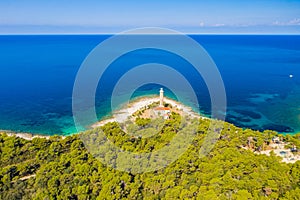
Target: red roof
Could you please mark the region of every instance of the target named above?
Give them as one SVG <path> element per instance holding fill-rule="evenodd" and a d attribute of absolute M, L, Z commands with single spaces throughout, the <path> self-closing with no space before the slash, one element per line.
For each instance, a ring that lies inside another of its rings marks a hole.
<path fill-rule="evenodd" d="M 159 107 L 155 108 L 155 110 L 170 110 L 170 108 L 166 107 Z"/>

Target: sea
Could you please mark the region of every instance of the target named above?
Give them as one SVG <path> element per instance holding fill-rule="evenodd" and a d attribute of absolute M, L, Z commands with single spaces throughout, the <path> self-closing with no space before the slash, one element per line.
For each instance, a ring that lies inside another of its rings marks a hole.
<path fill-rule="evenodd" d="M 85 59 L 96 46 L 112 36 L 108 35 L 0 35 L 0 130 L 50 135 L 67 135 L 79 132 L 75 127 L 72 110 L 72 94 L 75 79 L 79 69 Z M 300 132 L 300 35 L 188 35 L 203 47 L 214 61 L 221 75 L 225 87 L 227 103 L 225 120 L 239 127 L 263 131 L 269 129 L 285 134 L 294 134 Z M 138 65 L 149 63 L 160 63 L 179 70 L 190 83 L 197 96 L 198 104 L 188 98 L 184 97 L 184 92 L 175 94 L 171 89 L 155 83 L 149 83 L 141 86 L 132 94 L 131 99 L 152 95 L 158 95 L 159 87 L 164 87 L 166 96 L 173 99 L 184 99 L 183 103 L 188 105 L 201 114 L 209 117 L 211 113 L 211 100 L 205 82 L 195 74 L 191 65 L 184 59 L 172 53 L 156 49 L 145 49 L 133 51 L 122 56 L 113 62 L 107 69 L 104 77 L 101 81 L 101 91 L 97 91 L 95 98 L 97 118 L 100 120 L 110 116 L 112 111 L 121 105 L 111 108 L 111 97 L 114 87 L 123 74 Z M 114 52 L 118 49 L 109 49 Z"/>

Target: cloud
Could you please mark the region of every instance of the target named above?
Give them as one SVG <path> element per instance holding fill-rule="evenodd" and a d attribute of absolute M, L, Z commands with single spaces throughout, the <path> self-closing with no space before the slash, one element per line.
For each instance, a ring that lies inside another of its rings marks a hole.
<path fill-rule="evenodd" d="M 210 24 L 205 24 L 202 20 L 199 24 L 200 27 L 221 27 L 226 26 L 226 25 L 222 23 Z"/>
<path fill-rule="evenodd" d="M 300 18 L 296 18 L 294 19 L 293 19 L 287 22 L 283 22 L 277 21 L 273 22 L 272 25 L 283 26 L 295 26 L 300 25 Z"/>
<path fill-rule="evenodd" d="M 218 23 L 218 24 L 211 25 L 214 27 L 221 27 L 226 25 L 222 23 Z"/>
<path fill-rule="evenodd" d="M 288 25 L 300 25 L 300 18 L 295 18 L 297 19 L 294 19 L 288 22 Z"/>

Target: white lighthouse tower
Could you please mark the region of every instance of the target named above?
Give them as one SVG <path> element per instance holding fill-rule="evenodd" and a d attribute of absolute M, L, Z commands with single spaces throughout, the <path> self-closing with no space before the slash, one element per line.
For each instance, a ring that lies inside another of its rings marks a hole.
<path fill-rule="evenodd" d="M 164 93 L 163 88 L 160 88 L 160 102 L 159 107 L 164 107 L 163 103 L 164 97 Z"/>

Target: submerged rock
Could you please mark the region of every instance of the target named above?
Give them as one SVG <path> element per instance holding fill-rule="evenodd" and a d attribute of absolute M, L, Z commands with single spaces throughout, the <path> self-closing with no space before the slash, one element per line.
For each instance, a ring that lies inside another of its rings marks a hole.
<path fill-rule="evenodd" d="M 236 112 L 240 114 L 248 116 L 252 118 L 253 119 L 260 119 L 261 117 L 262 116 L 258 113 L 252 111 L 246 110 L 236 110 L 238 109 L 234 110 Z"/>
<path fill-rule="evenodd" d="M 287 133 L 294 132 L 294 129 L 290 127 L 284 125 L 272 124 L 266 124 L 268 125 L 263 125 L 263 129 L 266 130 L 266 129 L 273 130 L 279 132 L 285 132 Z"/>

